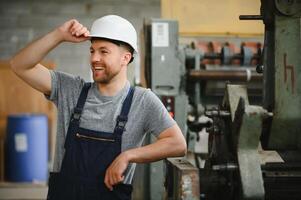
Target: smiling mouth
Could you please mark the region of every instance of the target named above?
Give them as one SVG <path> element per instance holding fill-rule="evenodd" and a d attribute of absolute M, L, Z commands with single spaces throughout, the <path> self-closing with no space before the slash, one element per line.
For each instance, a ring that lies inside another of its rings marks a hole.
<path fill-rule="evenodd" d="M 103 71 L 104 69 L 104 67 L 93 67 L 93 71 Z"/>

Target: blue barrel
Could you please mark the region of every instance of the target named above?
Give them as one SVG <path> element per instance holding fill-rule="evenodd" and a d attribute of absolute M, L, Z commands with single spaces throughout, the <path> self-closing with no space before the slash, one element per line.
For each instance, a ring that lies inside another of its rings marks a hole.
<path fill-rule="evenodd" d="M 5 172 L 7 181 L 18 182 L 32 182 L 39 181 L 43 182 L 47 180 L 48 170 L 48 123 L 46 115 L 36 115 L 22 114 L 20 115 L 12 115 L 8 116 L 7 125 L 6 147 L 6 151 Z"/>

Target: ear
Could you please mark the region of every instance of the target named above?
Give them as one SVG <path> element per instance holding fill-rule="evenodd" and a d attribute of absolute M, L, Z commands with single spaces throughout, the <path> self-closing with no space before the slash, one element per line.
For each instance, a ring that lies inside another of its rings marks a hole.
<path fill-rule="evenodd" d="M 130 52 L 126 51 L 123 53 L 122 62 L 124 65 L 128 65 L 132 57 L 132 54 Z"/>

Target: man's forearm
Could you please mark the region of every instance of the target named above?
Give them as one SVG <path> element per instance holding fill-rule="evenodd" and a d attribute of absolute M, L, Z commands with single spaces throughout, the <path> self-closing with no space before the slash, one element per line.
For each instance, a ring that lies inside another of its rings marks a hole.
<path fill-rule="evenodd" d="M 11 65 L 12 69 L 16 72 L 20 70 L 25 70 L 30 69 L 32 68 L 42 60 L 47 54 L 61 42 L 62 42 L 62 38 L 59 33 L 57 29 L 55 29 L 55 30 L 49 33 L 37 40 L 31 43 L 24 48 L 19 51 L 11 60 Z"/>
<path fill-rule="evenodd" d="M 186 152 L 186 143 L 181 140 L 175 140 L 172 138 L 162 138 L 151 144 L 145 146 L 132 149 L 128 150 L 124 152 L 128 158 L 129 162 L 136 163 L 145 163 L 157 161 L 168 157 L 173 157 L 184 156 Z"/>

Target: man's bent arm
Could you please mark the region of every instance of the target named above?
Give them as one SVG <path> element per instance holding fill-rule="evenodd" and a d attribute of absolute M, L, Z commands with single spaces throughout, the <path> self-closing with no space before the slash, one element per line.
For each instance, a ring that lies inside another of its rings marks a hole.
<path fill-rule="evenodd" d="M 45 94 L 50 94 L 51 90 L 51 76 L 49 70 L 45 67 L 39 63 L 51 50 L 64 41 L 77 42 L 81 42 L 86 40 L 89 33 L 88 30 L 75 20 L 71 20 L 66 22 L 61 26 L 52 31 L 41 38 L 31 43 L 21 50 L 10 60 L 10 64 L 12 69 L 17 75 L 31 86 Z"/>
<path fill-rule="evenodd" d="M 129 162 L 138 163 L 144 163 L 157 161 L 165 158 L 170 157 L 184 156 L 186 152 L 186 142 L 184 137 L 180 129 L 177 125 L 175 125 L 171 127 L 162 132 L 158 137 L 157 141 L 151 144 L 137 148 L 128 150 L 129 151 L 123 152 L 128 156 Z"/>
<path fill-rule="evenodd" d="M 132 149 L 127 150 L 122 153 L 113 161 L 109 167 L 106 172 L 105 179 L 104 181 L 107 187 L 111 190 L 113 190 L 113 186 L 123 181 L 125 176 L 123 174 L 127 167 L 129 163 L 144 163 L 157 161 L 165 158 L 170 157 L 184 156 L 186 152 L 187 148 L 185 139 L 178 125 L 175 125 L 165 130 L 158 136 L 158 140 L 151 144 L 144 146 Z"/>

